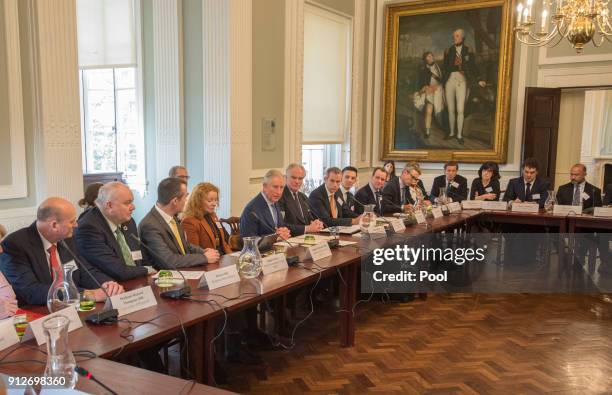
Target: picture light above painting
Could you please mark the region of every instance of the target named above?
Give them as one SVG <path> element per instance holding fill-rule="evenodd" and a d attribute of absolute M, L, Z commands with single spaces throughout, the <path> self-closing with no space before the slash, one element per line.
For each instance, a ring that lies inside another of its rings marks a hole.
<path fill-rule="evenodd" d="M 381 130 L 381 160 L 415 160 L 429 162 L 453 160 L 476 163 L 485 161 L 506 162 L 511 84 L 513 43 L 512 34 L 512 1 L 500 0 L 447 1 L 449 0 L 412 2 L 387 6 L 384 66 L 383 124 Z"/>

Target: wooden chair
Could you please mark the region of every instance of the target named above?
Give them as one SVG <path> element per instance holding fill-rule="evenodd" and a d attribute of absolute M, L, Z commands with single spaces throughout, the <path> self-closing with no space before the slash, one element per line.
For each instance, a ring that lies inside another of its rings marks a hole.
<path fill-rule="evenodd" d="M 221 223 L 229 224 L 230 230 L 230 236 L 228 242 L 230 246 L 233 251 L 238 251 L 242 250 L 243 246 L 243 242 L 242 238 L 240 234 L 240 217 L 231 217 L 226 219 L 220 219 Z"/>

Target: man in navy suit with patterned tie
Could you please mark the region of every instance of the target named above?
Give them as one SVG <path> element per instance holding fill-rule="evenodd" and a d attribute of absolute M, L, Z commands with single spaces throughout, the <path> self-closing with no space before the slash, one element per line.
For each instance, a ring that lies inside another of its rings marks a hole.
<path fill-rule="evenodd" d="M 281 238 L 286 239 L 290 237 L 290 231 L 286 226 L 278 202 L 282 196 L 285 184 L 285 178 L 281 172 L 273 169 L 268 171 L 264 177 L 262 187 L 262 192 L 256 196 L 247 204 L 242 213 L 240 221 L 240 232 L 243 237 L 268 235 L 274 233 L 278 234 Z"/>

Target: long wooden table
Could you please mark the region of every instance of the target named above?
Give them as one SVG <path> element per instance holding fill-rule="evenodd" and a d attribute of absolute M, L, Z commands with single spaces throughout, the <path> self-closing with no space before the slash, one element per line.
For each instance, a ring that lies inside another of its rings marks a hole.
<path fill-rule="evenodd" d="M 212 292 L 197 289 L 197 280 L 188 280 L 194 298 L 212 303 L 200 303 L 188 300 L 168 300 L 159 297 L 159 290 L 155 285 L 151 286 L 158 300 L 158 305 L 128 315 L 116 325 L 100 326 L 84 324 L 83 328 L 69 333 L 72 350 L 89 350 L 102 357 L 112 359 L 124 354 L 144 349 L 181 335 L 183 328 L 187 333 L 190 370 L 197 382 L 213 383 L 214 353 L 212 341 L 217 334 L 217 323 L 226 313 L 230 314 L 252 307 L 261 302 L 315 283 L 317 279 L 341 274 L 344 281 L 340 281 L 340 306 L 339 321 L 341 345 L 347 347 L 354 345 L 355 337 L 355 325 L 351 310 L 356 302 L 359 266 L 363 257 L 357 248 L 341 248 L 333 250 L 332 256 L 313 263 L 305 258 L 306 250 L 301 247 L 294 247 L 287 250 L 288 255 L 299 255 L 301 266 L 263 276 L 256 280 L 245 281 L 217 289 Z M 407 238 L 424 234 L 451 230 L 469 225 L 481 219 L 487 219 L 497 223 L 519 223 L 559 228 L 559 232 L 573 231 L 580 222 L 576 220 L 608 225 L 612 219 L 600 219 L 590 220 L 585 216 L 564 217 L 541 213 L 535 214 L 489 211 L 467 210 L 437 219 L 427 218 L 427 224 L 410 226 L 399 237 Z M 151 276 L 124 282 L 124 287 L 129 290 L 153 284 Z M 221 266 L 235 264 L 235 257 L 224 256 L 220 263 L 208 265 L 204 268 L 194 268 L 194 270 L 213 270 Z M 365 242 L 353 237 L 343 235 L 343 239 L 358 241 L 360 247 Z M 129 342 L 121 337 L 127 333 L 132 336 Z M 136 322 L 152 321 L 151 323 L 137 326 Z M 131 321 L 134 328 L 130 330 L 127 320 Z M 43 308 L 38 308 L 42 313 L 47 311 Z"/>

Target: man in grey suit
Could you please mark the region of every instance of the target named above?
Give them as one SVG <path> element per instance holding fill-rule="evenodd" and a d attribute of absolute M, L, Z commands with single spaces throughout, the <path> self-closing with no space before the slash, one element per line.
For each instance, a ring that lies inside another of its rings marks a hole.
<path fill-rule="evenodd" d="M 158 196 L 157 203 L 143 219 L 140 223 L 138 228 L 141 240 L 151 251 L 145 250 L 150 260 L 157 269 L 165 269 L 182 268 L 203 265 L 209 263 L 216 263 L 219 259 L 219 252 L 214 249 L 203 249 L 188 242 L 177 215 L 183 211 L 188 196 L 186 180 L 170 177 L 161 181 L 158 187 Z"/>

